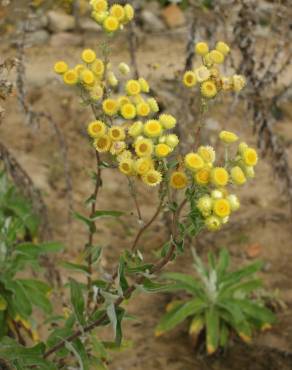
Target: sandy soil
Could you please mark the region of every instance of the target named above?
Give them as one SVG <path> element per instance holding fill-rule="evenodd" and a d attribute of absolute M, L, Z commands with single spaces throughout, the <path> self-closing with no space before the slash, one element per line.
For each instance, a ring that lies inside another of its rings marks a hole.
<path fill-rule="evenodd" d="M 232 218 L 232 223 L 217 234 L 203 233 L 194 244 L 203 257 L 209 249 L 216 250 L 224 246 L 230 250 L 235 267 L 247 263 L 246 247 L 255 243 L 261 244 L 260 258 L 266 263 L 262 274 L 267 288 L 272 292 L 279 290 L 279 299 L 285 301 L 287 308 L 278 312 L 279 321 L 271 331 L 257 335 L 249 348 L 237 342 L 225 353 L 210 359 L 201 354 L 197 356 L 188 341 L 186 325 L 182 325 L 168 335 L 158 338 L 154 338 L 154 329 L 168 302 L 175 297 L 169 294 L 145 295 L 136 295 L 127 306 L 130 312 L 138 316 L 139 320 L 125 323 L 126 339 L 133 342 L 133 348 L 112 355 L 109 368 L 113 370 L 144 370 L 148 369 L 189 370 L 249 370 L 285 370 L 292 369 L 292 277 L 291 220 L 285 197 L 281 196 L 279 185 L 275 179 L 268 158 L 261 160 L 257 170 L 257 179 L 241 191 L 242 210 Z M 92 190 L 93 185 L 89 179 L 90 168 L 94 168 L 94 154 L 88 142 L 85 131 L 86 123 L 92 118 L 90 112 L 80 106 L 74 92 L 60 84 L 53 74 L 52 65 L 56 59 L 69 60 L 72 64 L 78 60 L 81 48 L 66 47 L 61 50 L 47 46 L 40 48 L 29 48 L 26 53 L 28 98 L 35 108 L 50 112 L 64 134 L 68 147 L 70 169 L 73 182 L 74 209 L 85 213 L 84 201 Z M 0 126 L 0 137 L 41 190 L 48 208 L 54 239 L 64 241 L 66 248 L 63 259 L 77 260 L 86 238 L 86 232 L 82 225 L 73 219 L 70 225 L 67 221 L 68 207 L 65 194 L 62 160 L 52 128 L 44 121 L 39 128 L 27 127 L 22 113 L 16 107 L 16 98 L 9 98 L 5 122 Z M 104 186 L 100 193 L 98 207 L 125 211 L 126 215 L 122 223 L 106 221 L 100 224 L 97 242 L 105 247 L 103 268 L 109 271 L 113 268 L 117 255 L 128 246 L 139 226 L 135 214 L 132 202 L 128 195 L 127 181 L 124 177 L 110 170 L 104 170 Z M 158 78 L 173 78 L 177 70 L 182 68 L 185 30 L 171 35 L 157 37 L 154 41 L 144 38 L 138 53 L 138 61 L 141 71 L 154 85 L 155 89 L 159 88 Z M 243 108 L 239 105 L 231 115 L 226 100 L 222 107 L 214 106 L 206 118 L 212 117 L 220 128 L 235 128 L 245 140 L 255 144 L 255 140 L 246 121 Z M 163 219 L 159 219 L 148 232 L 140 245 L 148 259 L 163 241 L 167 231 Z M 141 202 L 143 216 L 146 221 L 153 212 L 155 192 L 139 186 L 138 195 Z M 289 109 L 277 127 L 289 143 L 292 138 L 291 115 Z M 177 271 L 191 272 L 189 248 L 184 255 L 178 258 L 176 264 L 172 264 L 167 268 Z M 128 51 L 120 47 L 126 41 L 121 38 L 113 48 L 114 61 L 129 61 Z M 167 84 L 168 90 L 162 91 L 160 98 L 166 103 L 174 97 L 177 91 L 171 91 L 171 84 Z M 15 50 L 4 44 L 1 53 L 14 55 Z M 99 40 L 91 38 L 87 40 L 87 46 L 96 46 Z M 179 116 L 180 108 L 177 103 L 171 110 Z M 214 141 L 214 131 L 209 130 L 206 135 Z M 150 66 L 159 61 L 161 67 L 155 70 Z M 290 147 L 288 156 L 292 157 L 292 151 Z"/>

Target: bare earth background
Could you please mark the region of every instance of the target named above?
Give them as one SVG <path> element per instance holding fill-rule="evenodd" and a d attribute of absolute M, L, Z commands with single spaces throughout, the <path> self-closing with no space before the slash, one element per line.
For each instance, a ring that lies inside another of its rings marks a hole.
<path fill-rule="evenodd" d="M 291 219 L 286 201 L 275 178 L 268 158 L 262 158 L 256 172 L 256 179 L 250 183 L 240 192 L 242 209 L 232 217 L 231 223 L 217 234 L 203 233 L 194 244 L 204 259 L 207 251 L 227 247 L 231 253 L 234 266 L 243 265 L 251 259 L 252 250 L 257 249 L 257 257 L 266 262 L 262 276 L 269 291 L 286 306 L 278 311 L 279 322 L 270 331 L 258 334 L 250 347 L 235 342 L 230 349 L 210 360 L 202 354 L 196 355 L 188 340 L 187 325 L 182 325 L 168 335 L 158 338 L 154 338 L 154 328 L 165 309 L 165 305 L 176 296 L 163 294 L 150 295 L 138 294 L 128 304 L 129 311 L 138 317 L 138 321 L 128 321 L 125 326 L 126 339 L 133 342 L 133 347 L 118 353 L 113 353 L 109 368 L 115 370 L 144 370 L 148 369 L 189 370 L 249 370 L 292 370 L 292 270 Z M 78 62 L 82 47 L 66 45 L 61 46 L 46 42 L 42 45 L 27 48 L 25 57 L 28 98 L 35 108 L 49 112 L 62 130 L 67 142 L 70 168 L 73 184 L 74 209 L 86 213 L 84 202 L 93 189 L 89 174 L 94 167 L 94 152 L 88 142 L 85 129 L 88 122 L 92 117 L 89 109 L 81 107 L 73 91 L 63 86 L 53 74 L 52 67 L 56 59 L 64 59 L 73 64 Z M 49 219 L 53 232 L 53 238 L 64 242 L 66 246 L 63 258 L 77 261 L 86 237 L 86 231 L 81 223 L 75 220 L 68 224 L 68 207 L 63 176 L 62 160 L 56 139 L 50 126 L 44 122 L 38 127 L 33 129 L 25 124 L 25 118 L 18 108 L 16 98 L 11 96 L 7 104 L 5 121 L 0 127 L 0 137 L 41 190 L 49 211 Z M 182 26 L 179 30 L 153 35 L 141 34 L 137 57 L 140 74 L 147 78 L 166 107 L 172 101 L 170 111 L 177 116 L 179 125 L 185 125 L 180 120 L 180 105 L 178 84 L 171 84 L 167 79 L 174 78 L 179 70 L 183 70 L 185 43 L 188 28 Z M 139 226 L 129 194 L 126 178 L 112 170 L 103 170 L 104 184 L 99 197 L 98 208 L 103 209 L 116 209 L 127 212 L 121 222 L 105 221 L 98 227 L 97 242 L 104 247 L 103 268 L 110 272 L 113 268 L 118 254 L 129 245 Z M 216 132 L 220 129 L 234 129 L 244 140 L 256 146 L 256 138 L 252 135 L 250 122 L 246 118 L 241 102 L 230 111 L 231 99 L 226 99 L 211 108 L 206 117 L 206 133 L 203 139 L 216 145 Z M 161 246 L 167 234 L 165 222 L 161 217 L 146 234 L 140 247 L 145 253 L 146 258 L 153 259 L 153 252 Z M 292 161 L 292 112 L 291 103 L 283 105 L 284 116 L 278 121 L 276 129 L 286 143 Z M 149 219 L 154 211 L 156 192 L 142 186 L 137 189 L 144 220 Z M 129 62 L 126 36 L 121 36 L 115 41 L 112 52 L 113 63 L 121 61 Z M 184 256 L 180 256 L 174 264 L 170 264 L 169 269 L 176 271 L 192 272 L 190 252 L 188 247 Z M 0 44 L 0 56 L 15 56 L 16 51 L 7 40 Z M 101 38 L 100 34 L 89 34 L 84 37 L 87 47 L 97 47 Z M 69 272 L 62 272 L 64 280 Z M 106 334 L 110 337 L 111 333 L 109 328 Z"/>

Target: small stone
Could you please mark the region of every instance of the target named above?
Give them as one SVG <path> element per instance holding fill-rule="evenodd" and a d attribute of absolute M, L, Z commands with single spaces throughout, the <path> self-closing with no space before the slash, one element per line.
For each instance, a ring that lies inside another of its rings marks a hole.
<path fill-rule="evenodd" d="M 29 19 L 29 22 L 25 21 L 19 23 L 19 27 L 17 27 L 21 30 L 23 30 L 24 26 L 26 28 L 27 32 L 35 32 L 35 31 L 47 28 L 48 26 L 49 21 L 47 16 L 45 15 L 37 15 Z"/>
<path fill-rule="evenodd" d="M 50 34 L 45 30 L 39 30 L 37 31 L 28 33 L 27 32 L 25 41 L 26 45 L 31 46 L 41 45 L 47 43 L 50 37 Z"/>
<path fill-rule="evenodd" d="M 48 21 L 49 19 L 48 27 L 50 31 L 54 33 L 68 31 L 73 30 L 75 27 L 75 20 L 73 16 L 65 14 L 55 11 L 49 11 L 48 14 Z"/>
<path fill-rule="evenodd" d="M 82 45 L 83 41 L 82 37 L 81 35 L 67 32 L 61 32 L 56 34 L 52 35 L 50 42 L 51 46 L 58 48 L 66 47 L 71 46 L 78 46 Z"/>
<path fill-rule="evenodd" d="M 102 29 L 103 28 L 94 21 L 86 18 L 87 19 L 82 19 L 80 23 L 80 27 L 82 31 L 87 32 L 100 32 Z"/>
<path fill-rule="evenodd" d="M 171 4 L 163 9 L 162 14 L 162 16 L 166 24 L 169 28 L 175 28 L 184 25 L 186 20 L 185 21 L 185 16 L 181 9 L 175 4 Z"/>
<path fill-rule="evenodd" d="M 141 17 L 143 24 L 143 26 L 144 30 L 149 31 L 161 31 L 165 29 L 164 23 L 153 13 L 152 12 L 147 10 L 143 10 L 141 13 Z"/>
<path fill-rule="evenodd" d="M 247 257 L 252 259 L 256 258 L 260 255 L 262 254 L 262 246 L 258 243 L 253 243 L 255 244 L 248 245 L 245 249 L 245 250 Z"/>

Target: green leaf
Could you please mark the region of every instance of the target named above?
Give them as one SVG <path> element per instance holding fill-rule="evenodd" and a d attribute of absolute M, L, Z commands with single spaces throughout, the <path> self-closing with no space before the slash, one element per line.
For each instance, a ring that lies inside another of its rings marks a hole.
<path fill-rule="evenodd" d="M 220 253 L 218 263 L 216 268 L 217 274 L 219 281 L 221 280 L 229 266 L 230 262 L 230 259 L 228 250 L 225 248 L 224 248 L 220 250 Z"/>
<path fill-rule="evenodd" d="M 91 219 L 77 212 L 74 212 L 73 214 L 75 218 L 81 221 L 91 230 L 94 228 L 94 221 Z"/>
<path fill-rule="evenodd" d="M 175 307 L 170 311 L 163 316 L 160 322 L 156 328 L 155 332 L 157 336 L 161 335 L 163 333 L 172 329 L 188 317 L 197 314 L 205 308 L 205 304 L 202 300 L 198 299 L 193 299 L 185 303 L 180 304 Z"/>
<path fill-rule="evenodd" d="M 233 298 L 243 298 L 248 294 L 262 287 L 262 280 L 260 279 L 253 279 L 251 280 L 233 285 L 230 286 L 226 288 L 222 288 L 220 291 L 219 297 L 221 298 L 229 296 Z"/>
<path fill-rule="evenodd" d="M 176 282 L 181 283 L 181 288 L 184 289 L 190 293 L 199 297 L 203 299 L 205 296 L 201 283 L 198 280 L 191 276 L 181 273 L 171 272 L 169 273 L 165 273 L 161 276 L 164 278 L 176 281 Z"/>
<path fill-rule="evenodd" d="M 163 284 L 155 282 L 145 278 L 143 282 L 143 286 L 144 290 L 150 293 L 162 292 L 166 292 L 172 289 L 173 284 Z"/>
<path fill-rule="evenodd" d="M 97 339 L 93 334 L 91 337 L 92 348 L 94 356 L 95 355 L 103 360 L 107 360 L 108 359 L 108 355 L 105 347 L 103 343 Z"/>
<path fill-rule="evenodd" d="M 97 210 L 90 219 L 93 221 L 99 219 L 99 218 L 112 217 L 119 217 L 124 214 L 124 212 L 118 211 L 101 210 Z"/>
<path fill-rule="evenodd" d="M 28 243 L 24 243 L 18 244 L 15 248 L 15 252 L 21 254 L 25 255 L 31 258 L 36 258 L 40 255 L 51 253 L 59 252 L 63 250 L 63 246 L 61 243 L 55 242 L 48 242 L 40 244 Z"/>
<path fill-rule="evenodd" d="M 75 341 L 71 343 L 66 341 L 65 347 L 71 352 L 72 352 L 78 361 L 80 370 L 89 370 L 89 360 L 87 354 L 87 353 L 83 344 L 80 340 L 81 339 L 76 339 Z"/>
<path fill-rule="evenodd" d="M 211 354 L 217 350 L 219 339 L 219 318 L 218 313 L 215 307 L 211 307 L 207 310 L 206 311 L 205 316 L 206 328 L 207 348 L 208 353 Z"/>
<path fill-rule="evenodd" d="M 0 294 L 0 311 L 5 311 L 7 307 L 7 302 L 4 297 Z"/>
<path fill-rule="evenodd" d="M 16 280 L 7 280 L 3 283 L 5 283 L 5 287 L 13 293 L 13 296 L 8 305 L 12 305 L 14 312 L 17 313 L 24 318 L 26 318 L 30 316 L 32 312 L 32 306 L 30 301 L 23 286 Z"/>
<path fill-rule="evenodd" d="M 46 296 L 49 291 L 50 291 L 50 287 L 46 284 L 40 281 L 31 279 L 24 279 L 20 280 L 21 279 L 17 280 L 19 284 L 21 284 L 26 293 L 27 296 L 31 303 L 37 307 L 41 308 L 45 313 L 50 314 L 52 311 L 52 306 L 50 301 Z"/>
<path fill-rule="evenodd" d="M 260 261 L 256 262 L 236 271 L 226 274 L 222 281 L 220 285 L 220 289 L 224 287 L 224 288 L 234 284 L 238 282 L 244 278 L 246 278 L 252 275 L 261 270 L 263 263 Z"/>
<path fill-rule="evenodd" d="M 222 321 L 221 320 L 220 327 L 220 336 L 219 343 L 221 347 L 225 347 L 227 343 L 229 335 L 229 330 L 226 324 Z"/>
<path fill-rule="evenodd" d="M 74 311 L 75 314 L 78 321 L 81 325 L 85 325 L 85 320 L 84 313 L 85 305 L 84 301 L 83 292 L 80 284 L 73 279 L 70 279 L 70 285 L 71 303 L 73 307 Z"/>
<path fill-rule="evenodd" d="M 129 286 L 127 280 L 125 276 L 125 261 L 123 257 L 121 257 L 118 269 L 118 276 L 119 286 L 121 289 L 120 295 L 123 295 L 126 290 L 127 290 Z"/>
<path fill-rule="evenodd" d="M 77 272 L 81 272 L 87 274 L 85 275 L 89 275 L 88 268 L 86 265 L 77 264 L 69 262 L 64 261 L 60 263 L 62 264 L 61 265 L 67 269 L 72 270 Z"/>
<path fill-rule="evenodd" d="M 245 320 L 245 316 L 243 315 L 242 311 L 238 305 L 232 301 L 228 300 L 223 300 L 218 303 L 218 307 L 219 307 L 224 310 L 231 315 L 232 320 L 236 323 L 237 323 L 241 322 Z"/>
<path fill-rule="evenodd" d="M 246 300 L 234 300 L 234 304 L 237 304 L 245 314 L 254 319 L 264 323 L 274 323 L 276 320 L 275 316 L 269 309 L 249 300 L 245 299 Z"/>

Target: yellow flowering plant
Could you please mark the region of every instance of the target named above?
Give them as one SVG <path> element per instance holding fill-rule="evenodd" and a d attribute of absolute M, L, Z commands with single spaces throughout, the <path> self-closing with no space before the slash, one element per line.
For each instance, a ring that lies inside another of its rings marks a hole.
<path fill-rule="evenodd" d="M 75 212 L 75 217 L 86 225 L 88 232 L 81 264 L 66 263 L 65 267 L 84 273 L 85 283 L 71 278 L 68 285 L 70 289 L 70 310 L 63 316 L 63 325 L 55 324 L 47 340 L 32 348 L 29 366 L 41 363 L 44 369 L 56 369 L 60 361 L 67 366 L 89 369 L 96 365 L 104 369 L 108 342 L 97 336 L 96 328 L 112 325 L 114 338 L 110 348 L 120 347 L 123 342 L 122 323 L 127 316 L 124 301 L 130 299 L 133 293 L 139 289 L 148 292 L 167 290 L 167 285 L 158 281 L 157 277 L 162 269 L 179 254 L 183 252 L 186 237 L 193 238 L 203 230 L 217 231 L 227 223 L 231 214 L 239 209 L 240 203 L 235 193 L 236 186 L 240 186 L 253 177 L 258 158 L 255 150 L 243 142 L 237 143 L 239 139 L 235 133 L 223 130 L 219 135 L 224 151 L 223 161 L 213 147 L 199 143 L 195 137 L 196 146 L 184 154 L 179 153 L 180 138 L 175 129 L 182 123 L 166 109 L 162 112 L 157 100 L 152 94 L 148 81 L 144 77 L 132 78 L 130 67 L 123 61 L 116 66 L 111 63 L 109 42 L 112 36 L 121 31 L 135 17 L 132 5 L 108 4 L 107 0 L 91 0 L 92 18 L 103 27 L 108 41 L 100 45 L 100 51 L 87 48 L 81 53 L 79 63 L 71 67 L 66 61 L 56 61 L 54 71 L 66 85 L 76 89 L 83 106 L 90 108 L 93 116 L 86 126 L 92 153 L 96 160 L 96 170 L 94 176 L 94 190 L 86 202 L 91 209 L 88 216 Z M 129 193 L 137 212 L 139 228 L 129 247 L 118 257 L 117 265 L 110 279 L 105 279 L 100 273 L 99 264 L 102 248 L 96 244 L 97 232 L 96 222 L 104 217 L 117 218 L 123 216 L 123 212 L 116 210 L 101 210 L 98 206 L 99 189 L 105 185 L 102 177 L 105 167 L 119 172 L 129 185 Z M 227 44 L 219 41 L 213 51 L 205 42 L 194 45 L 196 53 L 201 57 L 202 65 L 192 71 L 187 71 L 183 77 L 183 83 L 188 89 L 198 85 L 202 100 L 215 99 L 222 91 L 239 91 L 245 86 L 244 78 L 238 75 L 227 77 L 222 76 L 217 65 L 222 64 L 230 51 Z M 145 261 L 141 244 L 141 237 L 162 212 L 168 212 L 172 218 L 169 235 L 155 261 Z M 151 219 L 145 223 L 142 216 L 136 186 L 141 186 L 158 194 L 158 205 Z M 17 358 L 9 357 L 11 351 L 3 356 L 17 365 L 25 356 Z M 6 338 L 3 343 L 9 348 L 13 347 L 11 340 Z M 17 353 L 25 353 L 22 346 L 16 345 Z"/>

